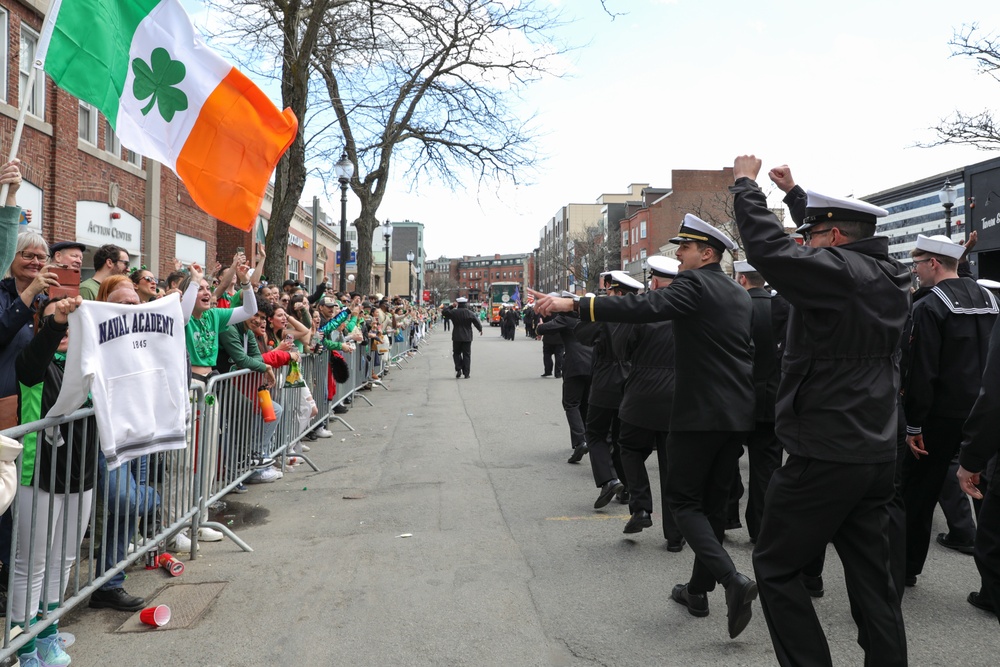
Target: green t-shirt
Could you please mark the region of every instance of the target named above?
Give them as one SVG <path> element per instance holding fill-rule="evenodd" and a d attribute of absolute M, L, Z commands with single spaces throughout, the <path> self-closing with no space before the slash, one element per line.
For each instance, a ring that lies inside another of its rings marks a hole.
<path fill-rule="evenodd" d="M 216 365 L 219 345 L 219 333 L 228 325 L 233 309 L 214 308 L 204 312 L 199 319 L 192 315 L 185 327 L 185 336 L 187 350 L 191 366 L 213 367 Z"/>
<path fill-rule="evenodd" d="M 79 292 L 80 290 L 80 296 L 85 300 L 95 300 L 101 284 L 93 278 L 90 278 L 80 283 Z"/>
<path fill-rule="evenodd" d="M 20 221 L 21 209 L 16 206 L 1 206 L 0 211 L 0 274 L 6 274 L 15 254 Z"/>

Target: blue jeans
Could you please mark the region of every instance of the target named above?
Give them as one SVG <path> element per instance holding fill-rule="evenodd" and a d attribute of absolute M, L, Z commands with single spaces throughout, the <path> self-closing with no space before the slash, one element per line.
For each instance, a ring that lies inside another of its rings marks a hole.
<path fill-rule="evenodd" d="M 107 519 L 104 526 L 104 536 L 100 547 L 106 544 L 108 548 L 102 549 L 98 564 L 98 576 L 111 569 L 126 558 L 128 542 L 136 531 L 139 516 L 149 518 L 160 504 L 160 498 L 153 488 L 147 484 L 148 466 L 148 457 L 142 457 L 124 464 L 112 471 L 107 468 L 105 455 L 100 451 L 98 471 L 98 492 L 102 497 L 107 483 L 107 498 L 102 498 L 107 507 Z M 106 590 L 122 587 L 125 577 L 124 572 L 118 572 L 101 589 Z M 114 539 L 114 549 L 109 543 Z"/>

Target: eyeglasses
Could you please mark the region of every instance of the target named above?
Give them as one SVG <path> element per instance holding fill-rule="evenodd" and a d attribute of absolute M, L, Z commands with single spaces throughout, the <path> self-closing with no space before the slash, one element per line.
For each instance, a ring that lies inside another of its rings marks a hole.
<path fill-rule="evenodd" d="M 934 258 L 929 258 L 925 259 L 919 259 L 921 260 L 913 259 L 911 263 L 915 266 L 921 263 L 933 261 Z"/>
<path fill-rule="evenodd" d="M 122 260 L 118 259 L 120 260 L 114 260 L 115 265 L 116 264 L 122 264 L 126 266 L 126 267 L 130 265 L 128 260 Z"/>
<path fill-rule="evenodd" d="M 806 243 L 809 243 L 813 237 L 825 234 L 832 232 L 834 228 L 829 228 L 829 229 L 817 231 L 805 231 L 802 233 L 803 239 Z"/>
<path fill-rule="evenodd" d="M 48 255 L 44 254 L 33 253 L 26 251 L 22 251 L 20 254 L 21 258 L 27 261 L 33 261 L 44 262 L 48 259 Z"/>
<path fill-rule="evenodd" d="M 146 281 L 152 284 L 156 284 L 158 282 L 156 278 L 151 276 L 144 276 L 140 279 Z"/>

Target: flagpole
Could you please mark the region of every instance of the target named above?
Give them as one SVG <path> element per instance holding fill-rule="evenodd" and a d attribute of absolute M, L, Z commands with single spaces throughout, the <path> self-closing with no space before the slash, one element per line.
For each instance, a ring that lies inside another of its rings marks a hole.
<path fill-rule="evenodd" d="M 17 156 L 29 100 L 31 99 L 37 71 L 36 67 L 31 67 L 26 87 L 26 93 L 21 101 L 19 112 L 7 162 L 14 160 Z M 0 189 L 0 205 L 5 205 L 10 184 L 4 183 Z"/>

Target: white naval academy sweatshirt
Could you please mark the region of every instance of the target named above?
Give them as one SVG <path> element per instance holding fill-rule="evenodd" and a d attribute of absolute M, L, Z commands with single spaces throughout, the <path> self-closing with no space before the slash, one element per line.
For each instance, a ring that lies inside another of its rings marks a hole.
<path fill-rule="evenodd" d="M 135 458 L 157 452 L 186 448 L 185 418 L 189 407 L 188 389 L 189 379 L 185 348 L 184 315 L 178 294 L 173 294 L 141 305 L 131 305 L 86 301 L 68 317 L 70 333 L 63 382 L 58 398 L 46 416 L 51 417 L 69 414 L 80 407 L 90 393 L 93 399 L 101 444 L 109 470 Z"/>

